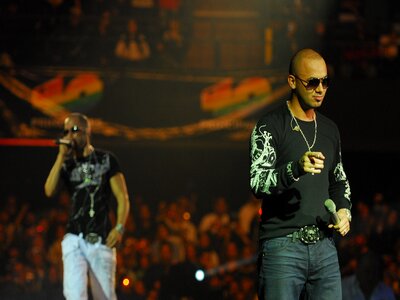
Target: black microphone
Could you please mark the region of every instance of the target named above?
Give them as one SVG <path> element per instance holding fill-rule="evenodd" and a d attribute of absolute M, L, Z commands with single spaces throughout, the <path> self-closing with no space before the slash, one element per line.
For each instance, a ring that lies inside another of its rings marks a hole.
<path fill-rule="evenodd" d="M 335 226 L 336 225 L 340 222 L 340 219 L 336 211 L 336 206 L 332 199 L 327 199 L 324 204 L 325 206 L 325 207 L 331 215 L 332 220 Z"/>
<path fill-rule="evenodd" d="M 56 139 L 55 142 L 58 145 L 65 145 L 70 148 L 71 146 L 72 148 L 72 141 L 67 139 L 59 138 L 60 139 Z"/>

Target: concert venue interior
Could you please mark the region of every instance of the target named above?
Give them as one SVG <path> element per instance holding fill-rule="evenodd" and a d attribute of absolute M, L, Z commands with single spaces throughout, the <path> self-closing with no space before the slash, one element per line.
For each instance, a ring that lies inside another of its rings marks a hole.
<path fill-rule="evenodd" d="M 69 208 L 69 198 L 64 192 L 51 199 L 44 197 L 43 185 L 58 152 L 54 141 L 61 136 L 64 117 L 73 110 L 86 114 L 93 123 L 92 142 L 95 147 L 107 149 L 116 154 L 125 175 L 129 192 L 131 207 L 122 245 L 117 249 L 117 299 L 158 299 L 161 288 L 172 299 L 256 299 L 256 277 L 257 229 L 260 201 L 251 194 L 249 184 L 249 139 L 251 131 L 258 118 L 277 102 L 288 99 L 290 92 L 286 79 L 290 57 L 299 48 L 314 48 L 326 58 L 332 83 L 320 111 L 337 123 L 341 133 L 343 163 L 352 189 L 353 217 L 351 234 L 336 240 L 343 279 L 356 272 L 359 255 L 369 250 L 376 252 L 384 262 L 382 279 L 400 300 L 400 241 L 399 237 L 400 165 L 399 71 L 400 63 L 400 2 L 386 0 L 96 0 L 0 0 L 0 282 L 0 299 L 62 299 L 62 263 L 60 245 Z M 160 256 L 160 244 L 167 240 L 172 248 L 168 258 Z M 218 224 L 207 227 L 206 219 L 217 215 Z M 198 270 L 203 270 L 204 278 L 194 276 Z"/>

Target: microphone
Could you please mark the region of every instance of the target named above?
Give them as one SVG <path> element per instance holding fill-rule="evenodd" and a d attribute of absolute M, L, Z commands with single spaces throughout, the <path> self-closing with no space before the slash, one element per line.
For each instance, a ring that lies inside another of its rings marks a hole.
<path fill-rule="evenodd" d="M 55 142 L 58 145 L 64 145 L 70 148 L 71 146 L 72 148 L 72 141 L 67 139 L 59 138 L 60 139 L 56 139 Z"/>
<path fill-rule="evenodd" d="M 339 215 L 338 217 L 336 210 L 336 206 L 332 199 L 327 199 L 324 203 L 324 205 L 327 210 L 331 215 L 332 220 L 335 226 L 336 225 L 340 222 L 340 220 Z"/>

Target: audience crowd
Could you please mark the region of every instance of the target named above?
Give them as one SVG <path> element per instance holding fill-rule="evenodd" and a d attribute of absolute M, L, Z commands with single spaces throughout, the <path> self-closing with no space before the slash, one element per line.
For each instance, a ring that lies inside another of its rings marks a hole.
<path fill-rule="evenodd" d="M 260 209 L 260 201 L 250 196 L 238 209 L 231 208 L 229 199 L 222 196 L 209 200 L 209 207 L 201 213 L 195 199 L 185 196 L 169 201 L 147 201 L 140 196 L 132 197 L 132 212 L 127 223 L 123 241 L 118 247 L 117 272 L 117 292 L 119 299 L 247 299 L 252 300 L 256 299 L 256 272 L 257 232 Z M 0 295 L 3 300 L 14 299 L 62 299 L 62 267 L 60 243 L 65 232 L 65 225 L 68 214 L 68 194 L 61 193 L 56 199 L 49 200 L 47 208 L 34 209 L 34 205 L 17 198 L 14 194 L 2 199 L 0 213 Z M 400 261 L 399 208 L 394 201 L 388 201 L 381 192 L 366 201 L 354 200 L 352 230 L 350 236 L 343 238 L 337 237 L 343 279 L 357 272 L 360 257 L 371 252 L 376 253 L 382 260 L 382 283 L 393 290 L 397 298 L 400 299 Z M 204 279 L 195 277 L 198 270 L 203 270 Z"/>
<path fill-rule="evenodd" d="M 155 65 L 174 67 L 179 63 L 180 54 L 185 46 L 185 41 L 182 24 L 185 20 L 184 15 L 185 4 L 179 0 L 144 1 L 138 0 L 131 1 L 123 0 L 104 1 L 100 0 L 81 1 L 77 0 L 55 0 L 27 1 L 12 0 L 0 2 L 0 34 L 2 59 L 1 65 L 9 65 L 10 59 L 20 66 L 92 66 L 99 67 L 120 65 L 148 67 Z"/>
<path fill-rule="evenodd" d="M 258 65 L 259 69 L 272 68 L 282 68 L 293 53 L 302 47 L 311 47 L 323 52 L 336 76 L 369 78 L 397 76 L 399 61 L 400 29 L 400 6 L 397 1 L 328 0 L 324 1 L 308 0 L 229 1 L 139 0 L 44 0 L 38 1 L 9 0 L 0 2 L 0 67 L 5 68 L 16 65 L 21 67 L 44 66 L 112 68 L 122 66 L 134 69 L 183 71 L 188 68 L 187 59 L 206 58 L 215 62 L 207 63 L 214 72 L 225 54 L 237 52 L 237 66 L 247 69 L 257 67 L 245 63 L 248 58 L 242 51 L 241 45 L 245 42 L 249 53 L 255 51 L 252 55 L 259 57 Z M 246 12 L 254 12 L 251 16 L 239 17 Z M 232 35 L 231 28 L 236 28 L 237 32 Z M 223 49 L 233 49 L 227 53 Z M 236 27 L 230 27 L 232 22 Z"/>

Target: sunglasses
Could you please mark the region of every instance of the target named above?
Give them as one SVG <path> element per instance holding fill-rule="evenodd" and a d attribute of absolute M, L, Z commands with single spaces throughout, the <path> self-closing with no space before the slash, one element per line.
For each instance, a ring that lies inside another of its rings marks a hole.
<path fill-rule="evenodd" d="M 65 134 L 63 135 L 67 135 L 71 132 L 73 134 L 81 131 L 81 130 L 78 126 L 75 125 L 73 126 L 69 129 L 64 129 L 63 133 Z"/>
<path fill-rule="evenodd" d="M 301 81 L 306 90 L 313 90 L 315 89 L 322 83 L 323 90 L 328 88 L 330 83 L 330 79 L 328 76 L 321 78 L 311 78 L 307 80 L 304 80 L 295 75 L 293 75 L 293 76 Z"/>

